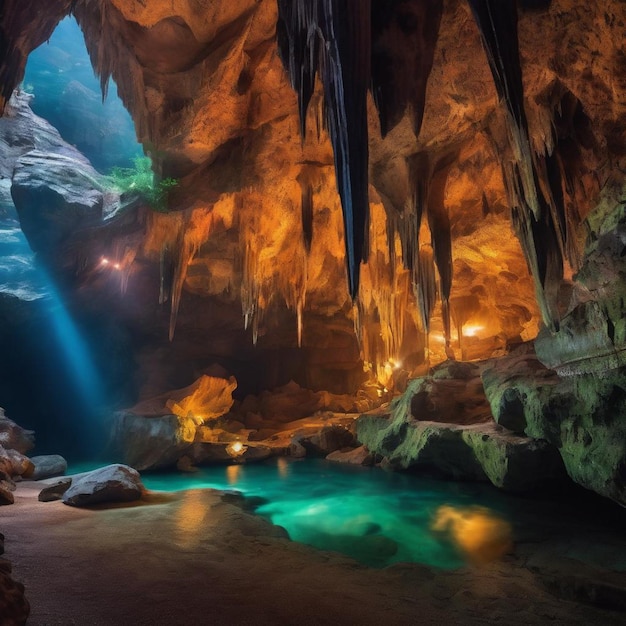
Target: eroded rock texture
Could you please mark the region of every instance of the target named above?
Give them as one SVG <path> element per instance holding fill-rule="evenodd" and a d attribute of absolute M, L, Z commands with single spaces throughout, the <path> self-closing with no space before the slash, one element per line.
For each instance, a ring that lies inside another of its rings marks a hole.
<path fill-rule="evenodd" d="M 345 2 L 314 2 L 317 13 L 301 25 L 309 44 L 289 25 L 307 17 L 306 5 L 273 2 L 193 3 L 182 0 L 170 4 L 103 1 L 74 3 L 74 12 L 85 33 L 94 64 L 104 79 L 112 74 L 161 175 L 181 178 L 172 200 L 173 215 L 152 217 L 147 224 L 148 237 L 136 257 L 164 267 L 162 299 L 171 301 L 170 335 L 191 292 L 207 303 L 240 304 L 253 340 L 283 333 L 273 322 L 279 318 L 295 330 L 283 343 L 319 346 L 320 333 L 331 350 L 337 348 L 323 321 L 357 315 L 366 359 L 377 369 L 391 356 L 425 360 L 423 326 L 434 332 L 428 348 L 441 359 L 445 347 L 436 342 L 452 316 L 452 343 L 462 326 L 484 326 L 484 336 L 531 337 L 537 330 L 537 313 L 525 261 L 508 223 L 510 210 L 535 279 L 545 319 L 556 320 L 561 258 L 576 259 L 576 226 L 596 201 L 598 186 L 610 189 L 623 148 L 623 5 L 615 1 L 602 8 L 568 0 L 556 0 L 532 11 L 509 3 L 484 4 L 503 11 L 496 23 L 518 28 L 518 42 L 508 39 L 503 75 L 493 49 L 497 42 L 485 27 L 479 3 L 371 2 L 371 19 L 360 3 L 358 20 L 323 21 L 333 6 L 335 18 L 350 8 Z M 38 40 L 25 17 L 31 2 L 4 8 L 12 81 L 16 83 L 27 51 Z M 359 314 L 352 313 L 344 276 L 343 229 L 348 233 L 351 290 L 357 285 L 359 250 L 370 240 L 368 262 L 361 268 Z M 38 12 L 39 40 L 69 8 L 62 2 Z M 321 37 L 331 53 L 320 81 L 315 80 Z M 300 107 L 276 48 L 276 24 L 283 57 L 299 93 Z M 441 311 L 435 299 L 435 287 L 445 303 Z M 373 97 L 365 93 L 371 75 Z M 369 210 L 370 228 L 362 226 Z M 347 216 L 342 225 L 341 204 Z"/>
<path fill-rule="evenodd" d="M 387 411 L 363 415 L 356 421 L 357 439 L 370 451 L 385 458 L 384 464 L 390 467 L 404 469 L 412 468 L 435 471 L 446 477 L 467 480 L 489 481 L 501 489 L 512 491 L 532 491 L 557 483 L 563 476 L 563 465 L 556 450 L 545 441 L 516 434 L 494 423 L 483 389 L 478 367 L 470 364 L 454 364 L 451 368 L 445 364 L 435 369 L 433 376 L 411 380 L 405 393 L 393 401 Z"/>
<path fill-rule="evenodd" d="M 588 293 L 561 323 L 572 287 L 572 272 L 580 268 L 581 241 L 598 211 L 606 216 L 622 200 L 626 165 L 626 56 L 623 49 L 626 9 L 624 2 L 452 0 L 446 2 L 321 0 L 315 2 L 82 0 L 49 2 L 6 0 L 2 5 L 0 79 L 4 101 L 19 82 L 27 55 L 71 8 L 85 34 L 87 46 L 104 88 L 112 75 L 159 176 L 178 178 L 168 214 L 129 211 L 124 222 L 78 247 L 67 270 L 83 288 L 74 295 L 80 307 L 103 308 L 133 336 L 142 399 L 188 384 L 217 364 L 236 376 L 240 390 L 257 390 L 294 379 L 302 385 L 337 392 L 355 391 L 369 373 L 388 389 L 400 379 L 395 367 L 415 375 L 447 357 L 478 358 L 504 351 L 511 340 L 534 338 L 543 317 L 559 369 L 568 361 L 564 327 L 579 335 L 577 316 L 598 328 L 579 344 L 582 351 L 608 352 L 623 335 L 617 297 L 607 282 L 593 286 L 593 272 L 577 274 Z M 619 241 L 598 238 L 598 269 L 605 249 Z"/>
<path fill-rule="evenodd" d="M 626 370 L 624 363 L 624 315 L 623 246 L 624 208 L 619 206 L 600 221 L 590 235 L 590 240 L 567 313 L 557 334 L 542 333 L 535 343 L 536 355 L 532 353 L 509 356 L 495 362 L 483 375 L 485 390 L 496 420 L 501 424 L 518 432 L 546 440 L 558 448 L 568 473 L 574 481 L 622 504 L 626 504 L 625 477 L 626 457 Z"/>

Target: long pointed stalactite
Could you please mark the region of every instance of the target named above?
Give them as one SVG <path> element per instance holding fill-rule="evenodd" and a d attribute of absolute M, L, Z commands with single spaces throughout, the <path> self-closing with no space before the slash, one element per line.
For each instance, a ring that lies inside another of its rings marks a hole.
<path fill-rule="evenodd" d="M 452 160 L 447 157 L 443 163 L 438 164 L 433 176 L 428 197 L 427 214 L 432 240 L 434 259 L 438 271 L 440 288 L 440 297 L 442 305 L 442 314 L 446 349 L 449 350 L 450 338 L 450 315 L 449 304 L 451 292 L 453 272 L 451 227 L 448 209 L 445 203 L 445 188 Z"/>
<path fill-rule="evenodd" d="M 504 166 L 504 178 L 512 213 L 512 221 L 534 280 L 536 294 L 545 324 L 553 329 L 558 328 L 559 315 L 557 305 L 558 286 L 563 276 L 563 257 L 565 234 L 565 218 L 562 205 L 551 189 L 555 185 L 548 180 L 547 163 L 539 163 L 531 145 L 527 119 L 524 107 L 524 92 L 519 50 L 517 22 L 517 0 L 468 0 L 480 32 L 482 40 L 499 98 L 505 105 L 511 146 L 513 154 L 513 163 Z"/>
<path fill-rule="evenodd" d="M 401 121 L 408 107 L 412 110 L 414 136 L 419 136 L 424 113 L 427 82 L 432 68 L 443 8 L 443 0 L 372 0 L 372 94 L 379 113 L 381 132 L 384 136 Z"/>
<path fill-rule="evenodd" d="M 370 18 L 370 0 L 279 0 L 279 23 L 277 29 L 278 44 L 281 57 L 290 77 L 291 83 L 298 95 L 301 132 L 306 134 L 306 115 L 316 75 L 319 68 L 324 88 L 326 124 L 334 150 L 336 178 L 344 217 L 344 230 L 349 289 L 352 298 L 356 299 L 359 288 L 360 263 L 368 257 L 367 231 L 369 222 L 367 92 L 370 86 L 371 31 Z"/>

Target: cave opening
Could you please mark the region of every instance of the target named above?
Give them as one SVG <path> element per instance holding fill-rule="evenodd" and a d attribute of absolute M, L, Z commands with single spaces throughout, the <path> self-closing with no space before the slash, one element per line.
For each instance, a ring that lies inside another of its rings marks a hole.
<path fill-rule="evenodd" d="M 46 191 L 38 181 L 47 173 L 69 189 L 69 194 L 92 193 L 88 187 L 71 187 L 77 178 L 89 179 L 92 174 L 136 170 L 144 152 L 137 141 L 133 122 L 119 98 L 111 93 L 104 100 L 100 94 L 101 86 L 93 71 L 82 33 L 75 19 L 69 16 L 59 22 L 49 39 L 30 54 L 23 79 L 10 102 L 11 116 L 15 123 L 13 144 L 22 159 L 21 183 L 14 181 L 3 198 L 2 225 L 2 265 L 3 293 L 30 301 L 30 310 L 19 315 L 3 328 L 3 340 L 8 351 L 17 355 L 10 367 L 3 366 L 2 387 L 5 409 L 10 412 L 28 412 L 31 416 L 24 425 L 39 432 L 38 452 L 45 453 L 57 450 L 70 458 L 86 458 L 102 450 L 107 437 L 102 417 L 116 402 L 110 399 L 127 397 L 124 380 L 132 376 L 127 359 L 108 347 L 113 331 L 106 315 L 80 314 L 67 294 L 68 280 L 51 261 L 50 245 L 67 239 L 68 224 L 59 225 L 55 213 L 68 210 L 68 203 L 54 191 Z M 39 229 L 33 211 L 44 210 L 52 217 L 47 226 Z"/>
<path fill-rule="evenodd" d="M 131 167 L 135 158 L 143 156 L 142 146 L 137 141 L 134 123 L 119 97 L 110 86 L 114 81 L 110 78 L 105 98 L 102 94 L 101 83 L 94 73 L 81 29 L 73 16 L 67 16 L 59 22 L 48 40 L 30 53 L 21 87 L 23 91 L 33 95 L 30 105 L 35 114 L 45 119 L 58 130 L 64 140 L 75 147 L 88 158 L 94 167 L 102 173 L 107 173 L 114 167 Z"/>

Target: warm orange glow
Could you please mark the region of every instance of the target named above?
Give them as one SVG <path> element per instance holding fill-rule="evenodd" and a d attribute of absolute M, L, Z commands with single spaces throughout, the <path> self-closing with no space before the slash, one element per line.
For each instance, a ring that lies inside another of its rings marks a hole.
<path fill-rule="evenodd" d="M 247 449 L 247 446 L 244 446 L 241 441 L 235 441 L 230 444 L 226 447 L 226 451 L 231 457 L 235 458 L 240 456 L 244 454 Z"/>
<path fill-rule="evenodd" d="M 184 493 L 183 500 L 180 507 L 177 511 L 175 520 L 177 533 L 176 539 L 177 544 L 181 547 L 192 547 L 198 542 L 200 529 L 204 527 L 205 516 L 208 510 L 205 500 L 201 491 L 197 490 L 192 490 Z"/>
<path fill-rule="evenodd" d="M 241 465 L 234 464 L 230 465 L 226 468 L 226 475 L 227 481 L 230 485 L 234 485 L 238 482 L 240 471 L 241 473 Z"/>
<path fill-rule="evenodd" d="M 479 325 L 465 325 L 462 330 L 462 334 L 467 337 L 472 337 L 477 335 L 479 331 L 484 330 L 484 327 Z"/>
<path fill-rule="evenodd" d="M 483 564 L 498 559 L 508 552 L 512 546 L 512 530 L 509 523 L 493 514 L 490 510 L 482 507 L 474 507 L 458 508 L 448 505 L 443 505 L 438 508 L 431 528 L 436 531 L 448 533 L 454 542 L 474 564 Z"/>
<path fill-rule="evenodd" d="M 232 376 L 229 380 L 203 375 L 187 390 L 192 392 L 181 399 L 171 399 L 167 401 L 166 406 L 174 414 L 182 418 L 193 418 L 199 424 L 219 417 L 229 411 L 233 404 L 232 393 L 237 386 L 236 379 Z"/>
<path fill-rule="evenodd" d="M 283 457 L 279 457 L 277 461 L 277 469 L 280 477 L 285 478 L 289 475 L 290 471 L 290 466 L 288 461 Z"/>

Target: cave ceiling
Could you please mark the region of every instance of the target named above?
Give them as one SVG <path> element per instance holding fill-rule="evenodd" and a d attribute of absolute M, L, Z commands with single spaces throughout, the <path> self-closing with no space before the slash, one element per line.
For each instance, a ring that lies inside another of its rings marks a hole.
<path fill-rule="evenodd" d="M 555 328 L 562 310 L 564 285 L 576 270 L 589 212 L 621 192 L 626 168 L 626 4 L 618 0 L 596 3 L 579 0 L 307 0 L 51 0 L 47 2 L 4 0 L 0 22 L 0 107 L 21 80 L 29 52 L 48 38 L 59 20 L 72 11 L 82 28 L 94 67 L 105 87 L 111 75 L 159 175 L 179 179 L 167 214 L 150 213 L 130 273 L 162 264 L 166 252 L 171 266 L 161 298 L 171 300 L 170 336 L 174 336 L 180 302 L 188 298 L 212 298 L 241 306 L 242 321 L 255 342 L 272 328 L 276 308 L 288 311 L 301 344 L 323 344 L 320 320 L 357 329 L 365 361 L 381 363 L 428 349 L 442 359 L 454 349 L 453 340 L 461 326 L 481 328 L 486 338 L 532 338 L 542 322 Z"/>

